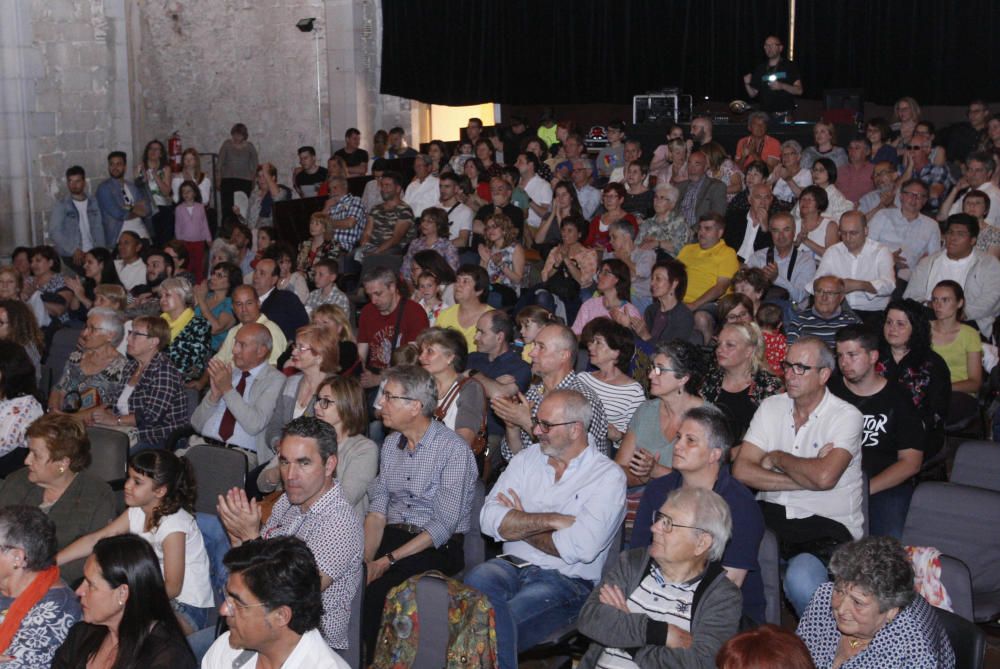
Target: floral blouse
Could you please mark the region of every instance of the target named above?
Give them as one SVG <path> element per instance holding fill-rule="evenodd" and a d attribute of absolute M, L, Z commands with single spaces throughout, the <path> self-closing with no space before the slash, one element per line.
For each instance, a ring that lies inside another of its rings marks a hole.
<path fill-rule="evenodd" d="M 504 285 L 513 288 L 519 288 L 503 271 L 503 269 L 512 270 L 514 265 L 513 261 L 515 251 L 518 246 L 516 242 L 497 251 L 491 249 L 491 254 L 487 269 L 491 283 Z M 497 253 L 501 256 L 499 264 L 494 261 L 494 257 Z"/>
<path fill-rule="evenodd" d="M 296 263 L 297 271 L 306 272 L 311 282 L 313 279 L 313 265 L 320 260 L 326 258 L 336 260 L 338 255 L 337 251 L 337 247 L 334 241 L 330 240 L 325 241 L 319 248 L 314 250 L 310 238 L 300 243 Z"/>
<path fill-rule="evenodd" d="M 185 381 L 197 380 L 202 376 L 211 352 L 211 326 L 203 316 L 195 316 L 191 320 L 171 343 L 166 352 L 174 366 L 180 371 Z"/>
<path fill-rule="evenodd" d="M 11 656 L 12 660 L 3 663 L 4 669 L 31 669 L 51 666 L 56 652 L 63 643 L 74 624 L 82 618 L 82 612 L 75 594 L 65 583 L 60 582 L 52 588 L 28 611 L 5 654 Z M 0 608 L 5 614 L 15 600 L 11 597 L 0 596 Z"/>
<path fill-rule="evenodd" d="M 90 389 L 96 390 L 98 403 L 102 405 L 110 405 L 117 399 L 125 382 L 124 371 L 127 358 L 122 355 L 117 356 L 106 366 L 93 375 L 87 375 L 81 368 L 82 352 L 74 351 L 70 355 L 62 377 L 55 388 L 65 394 L 76 392 L 82 395 Z"/>
<path fill-rule="evenodd" d="M 41 405 L 34 396 L 28 395 L 0 401 L 0 456 L 5 455 L 17 448 L 26 447 L 26 431 L 33 421 L 43 414 Z"/>
<path fill-rule="evenodd" d="M 780 378 L 764 369 L 760 369 L 752 375 L 748 393 L 751 400 L 755 405 L 759 405 L 763 400 L 784 391 L 783 383 Z M 706 375 L 700 393 L 703 399 L 712 403 L 716 403 L 722 390 L 724 372 L 718 365 L 713 362 L 712 366 Z"/>
<path fill-rule="evenodd" d="M 691 243 L 694 239 L 693 231 L 684 218 L 679 212 L 675 210 L 669 214 L 667 220 L 661 220 L 654 217 L 644 220 L 640 226 L 635 242 L 636 246 L 640 246 L 647 238 L 662 241 L 669 241 L 673 246 L 675 252 L 671 255 L 676 255 L 684 245 Z"/>

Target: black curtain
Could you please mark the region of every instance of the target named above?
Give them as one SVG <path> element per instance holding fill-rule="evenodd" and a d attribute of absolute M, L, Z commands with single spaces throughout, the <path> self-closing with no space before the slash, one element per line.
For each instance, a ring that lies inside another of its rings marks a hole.
<path fill-rule="evenodd" d="M 741 77 L 763 59 L 762 42 L 769 33 L 785 34 L 788 22 L 787 0 L 758 0 L 752 4 L 735 0 L 578 0 L 571 2 L 552 0 L 418 0 L 383 0 L 382 92 L 431 103 L 455 105 L 472 104 L 488 100 L 510 104 L 631 103 L 631 96 L 667 86 L 678 86 L 691 95 L 725 100 L 745 96 Z"/>

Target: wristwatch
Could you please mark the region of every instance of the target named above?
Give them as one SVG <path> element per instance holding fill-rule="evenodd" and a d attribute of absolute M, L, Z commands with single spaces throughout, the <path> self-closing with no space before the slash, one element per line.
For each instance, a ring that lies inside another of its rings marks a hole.
<path fill-rule="evenodd" d="M 388 560 L 391 567 L 395 565 L 397 561 L 393 555 L 392 552 L 388 552 L 385 556 Z"/>

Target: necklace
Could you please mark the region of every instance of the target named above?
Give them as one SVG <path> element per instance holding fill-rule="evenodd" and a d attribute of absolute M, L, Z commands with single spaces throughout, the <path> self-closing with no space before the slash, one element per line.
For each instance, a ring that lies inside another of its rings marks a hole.
<path fill-rule="evenodd" d="M 863 645 L 867 645 L 870 640 L 864 639 L 851 638 L 847 640 L 852 650 L 856 650 L 858 648 Z"/>

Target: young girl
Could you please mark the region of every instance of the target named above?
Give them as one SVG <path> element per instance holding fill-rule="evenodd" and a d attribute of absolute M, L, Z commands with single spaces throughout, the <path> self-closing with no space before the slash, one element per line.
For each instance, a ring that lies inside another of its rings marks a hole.
<path fill-rule="evenodd" d="M 188 461 L 164 450 L 147 450 L 130 457 L 124 494 L 127 510 L 103 529 L 81 537 L 58 553 L 56 562 L 61 565 L 90 555 L 96 543 L 103 538 L 131 533 L 146 539 L 154 548 L 163 572 L 165 588 L 184 631 L 188 634 L 205 626 L 207 614 L 214 602 L 209 575 L 209 562 L 202 535 L 193 516 L 196 487 L 193 471 Z"/>
<path fill-rule="evenodd" d="M 263 226 L 257 230 L 257 244 L 255 256 L 251 263 L 251 267 L 255 268 L 260 259 L 264 258 L 264 253 L 276 242 L 276 233 L 273 226 Z"/>
<path fill-rule="evenodd" d="M 535 339 L 541 329 L 548 324 L 562 322 L 550 312 L 542 307 L 533 304 L 521 310 L 517 315 L 516 320 L 520 330 L 521 336 L 522 357 L 526 362 L 531 363 L 530 354 L 533 348 Z"/>
<path fill-rule="evenodd" d="M 424 309 L 427 314 L 430 326 L 434 327 L 437 316 L 444 307 L 444 303 L 441 298 L 440 293 L 440 283 L 438 278 L 434 273 L 424 271 L 420 275 L 418 281 L 418 302 Z"/>
<path fill-rule="evenodd" d="M 775 304 L 762 304 L 756 314 L 755 319 L 761 330 L 765 345 L 765 358 L 773 373 L 780 378 L 785 375 L 781 364 L 787 351 L 787 337 L 782 331 L 783 320 L 781 307 Z"/>
<path fill-rule="evenodd" d="M 180 187 L 180 203 L 175 210 L 175 232 L 176 238 L 184 243 L 189 255 L 189 270 L 194 274 L 196 283 L 203 281 L 205 277 L 205 254 L 206 244 L 212 243 L 212 237 L 209 229 L 205 207 L 201 200 L 200 190 L 195 182 L 188 180 L 182 183 Z"/>

